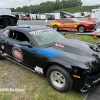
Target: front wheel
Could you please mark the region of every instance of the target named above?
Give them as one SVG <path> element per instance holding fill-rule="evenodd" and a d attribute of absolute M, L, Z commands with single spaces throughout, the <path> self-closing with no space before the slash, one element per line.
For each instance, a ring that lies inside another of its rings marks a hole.
<path fill-rule="evenodd" d="M 69 73 L 68 72 L 68 71 L 61 67 L 56 65 L 54 65 L 50 67 L 47 72 L 47 79 L 52 88 L 53 88 L 58 91 L 61 92 L 65 92 L 69 91 L 72 87 L 73 83 L 73 81 Z"/>
<path fill-rule="evenodd" d="M 85 32 L 86 29 L 85 26 L 79 26 L 78 28 L 78 32 L 82 32 L 81 33 Z"/>
<path fill-rule="evenodd" d="M 54 30 L 58 31 L 59 29 L 57 25 L 54 25 L 53 28 Z"/>

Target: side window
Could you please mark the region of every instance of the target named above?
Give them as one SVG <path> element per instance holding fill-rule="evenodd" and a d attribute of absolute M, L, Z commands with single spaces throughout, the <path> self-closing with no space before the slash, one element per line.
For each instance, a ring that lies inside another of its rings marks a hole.
<path fill-rule="evenodd" d="M 68 19 L 63 19 L 62 22 L 72 23 L 72 21 Z"/>
<path fill-rule="evenodd" d="M 10 30 L 9 35 L 8 37 L 16 40 L 23 41 L 28 41 L 29 43 L 29 40 L 25 34 L 21 32 L 12 30 Z"/>

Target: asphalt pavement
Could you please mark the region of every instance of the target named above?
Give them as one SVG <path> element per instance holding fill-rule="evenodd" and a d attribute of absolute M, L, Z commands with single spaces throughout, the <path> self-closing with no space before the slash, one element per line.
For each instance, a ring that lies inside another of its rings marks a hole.
<path fill-rule="evenodd" d="M 50 21 L 51 22 L 56 20 L 47 20 L 47 23 L 46 20 L 18 20 L 18 23 L 16 24 L 21 25 L 26 25 L 24 24 L 31 25 L 44 25 L 42 26 L 46 25 L 50 25 Z M 83 21 L 89 19 L 87 18 L 77 18 L 78 20 Z"/>
<path fill-rule="evenodd" d="M 85 100 L 100 100 L 100 86 L 97 86 L 97 87 L 89 92 L 86 97 Z"/>
<path fill-rule="evenodd" d="M 51 22 L 56 20 L 47 20 L 47 23 L 46 20 L 18 20 L 18 23 L 16 24 L 21 25 L 27 25 L 25 24 L 30 25 L 44 25 L 42 26 L 46 25 L 49 25 L 50 23 Z"/>

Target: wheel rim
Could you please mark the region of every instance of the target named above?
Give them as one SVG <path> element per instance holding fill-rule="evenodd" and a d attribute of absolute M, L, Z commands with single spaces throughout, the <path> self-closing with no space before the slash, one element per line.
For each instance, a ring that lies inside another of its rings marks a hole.
<path fill-rule="evenodd" d="M 57 31 L 57 26 L 53 26 L 55 27 L 53 29 Z"/>
<path fill-rule="evenodd" d="M 53 71 L 50 76 L 51 81 L 56 87 L 61 88 L 65 86 L 65 77 L 64 77 L 62 73 L 61 75 L 61 73 L 57 71 Z"/>
<path fill-rule="evenodd" d="M 84 32 L 84 27 L 82 26 L 83 27 L 79 27 L 79 32 Z"/>

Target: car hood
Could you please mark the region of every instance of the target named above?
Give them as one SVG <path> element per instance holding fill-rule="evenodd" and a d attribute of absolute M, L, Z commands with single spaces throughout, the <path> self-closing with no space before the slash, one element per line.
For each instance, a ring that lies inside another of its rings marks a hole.
<path fill-rule="evenodd" d="M 15 26 L 17 23 L 18 19 L 16 17 L 8 15 L 1 15 L 0 18 L 0 28 L 4 28 L 8 26 Z"/>
<path fill-rule="evenodd" d="M 80 23 L 89 24 L 94 24 L 92 22 L 88 21 L 79 21 Z"/>
<path fill-rule="evenodd" d="M 98 46 L 96 43 L 95 45 L 79 40 L 64 38 L 54 43 L 53 47 L 47 48 L 61 53 L 63 53 L 63 55 L 56 56 L 54 56 L 58 59 L 62 58 L 65 62 L 68 61 L 74 63 L 76 62 L 78 67 L 79 66 L 82 68 L 97 68 L 100 64 L 100 50 L 98 49 L 100 45 Z"/>
<path fill-rule="evenodd" d="M 54 48 L 55 48 L 65 51 L 76 54 L 81 55 L 85 55 L 83 56 L 87 55 L 85 56 L 90 55 L 93 53 L 98 53 L 89 47 L 91 46 L 89 45 L 93 45 L 92 44 L 79 40 L 75 39 L 71 39 L 66 38 L 62 39 L 54 43 Z"/>
<path fill-rule="evenodd" d="M 55 41 L 53 48 L 60 51 L 61 52 L 66 54 L 67 57 L 68 55 L 68 57 L 76 60 L 82 62 L 86 63 L 87 62 L 98 61 L 96 62 L 100 61 L 99 58 L 100 60 L 100 50 L 96 50 L 98 49 L 98 45 L 97 44 L 95 45 L 85 42 L 80 40 L 72 39 L 65 38 L 60 40 L 56 42 Z"/>

